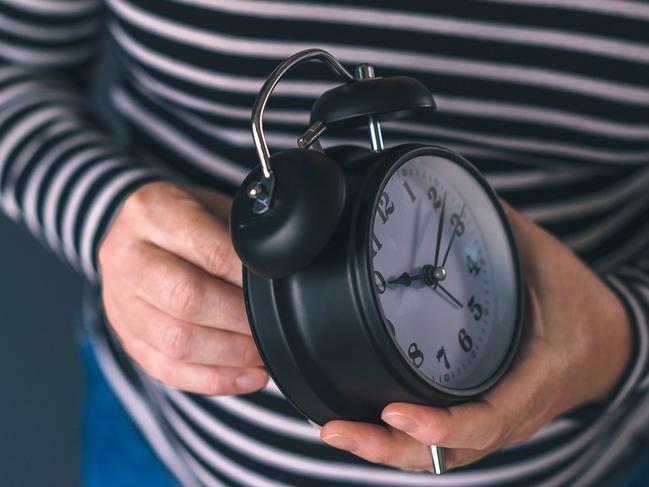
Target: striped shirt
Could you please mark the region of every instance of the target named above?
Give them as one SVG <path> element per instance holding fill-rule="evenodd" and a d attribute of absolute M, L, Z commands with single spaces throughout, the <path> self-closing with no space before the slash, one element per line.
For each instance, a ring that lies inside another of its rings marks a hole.
<path fill-rule="evenodd" d="M 106 377 L 151 446 L 182 485 L 419 486 L 599 485 L 631 452 L 649 426 L 649 2 L 608 0 L 485 0 L 481 1 L 337 0 L 312 2 L 241 0 L 0 0 L 0 202 L 2 209 L 95 284 L 99 282 L 96 249 L 123 198 L 147 181 L 171 177 L 232 193 L 256 159 L 249 130 L 250 107 L 264 79 L 284 57 L 310 46 L 327 49 L 348 66 L 369 61 L 380 75 L 405 74 L 422 80 L 434 92 L 439 108 L 432 123 L 396 122 L 384 124 L 386 143 L 423 142 L 450 147 L 475 163 L 502 197 L 556 235 L 583 258 L 621 296 L 631 319 L 636 339 L 633 360 L 614 398 L 605 404 L 582 409 L 552 421 L 525 444 L 509 447 L 474 465 L 439 478 L 373 465 L 320 444 L 319 436 L 272 385 L 257 394 L 235 397 L 207 397 L 189 394 L 159 385 L 133 364 L 113 338 L 90 291 L 86 303 L 94 348 Z M 291 147 L 306 127 L 312 99 L 333 85 L 325 68 L 298 69 L 277 88 L 265 121 L 271 150 Z M 89 67 L 106 48 L 116 56 L 119 77 L 108 87 L 110 103 L 129 138 L 124 144 L 93 115 L 87 92 Z M 364 136 L 354 133 L 326 138 L 324 144 L 367 143 Z"/>

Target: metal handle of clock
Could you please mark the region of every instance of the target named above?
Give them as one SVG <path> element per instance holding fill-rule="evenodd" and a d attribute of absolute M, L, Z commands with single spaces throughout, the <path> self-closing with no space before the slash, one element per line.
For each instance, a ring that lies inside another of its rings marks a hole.
<path fill-rule="evenodd" d="M 306 61 L 317 60 L 323 62 L 341 81 L 348 82 L 354 81 L 353 75 L 348 71 L 329 53 L 321 49 L 308 49 L 295 54 L 285 60 L 275 68 L 262 87 L 254 103 L 252 113 L 251 123 L 253 138 L 262 169 L 263 177 L 267 179 L 271 177 L 272 171 L 270 160 L 270 154 L 263 130 L 263 117 L 269 98 L 279 81 L 291 70 L 296 66 Z"/>

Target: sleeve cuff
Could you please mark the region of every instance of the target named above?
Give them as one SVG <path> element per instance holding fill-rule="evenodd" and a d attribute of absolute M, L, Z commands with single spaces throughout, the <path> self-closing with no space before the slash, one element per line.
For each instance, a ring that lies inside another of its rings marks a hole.
<path fill-rule="evenodd" d="M 616 389 L 611 394 L 606 402 L 607 409 L 614 409 L 637 390 L 639 385 L 647 374 L 649 363 L 649 312 L 642 293 L 634 284 L 627 282 L 616 275 L 607 275 L 604 281 L 618 297 L 625 308 L 632 332 L 632 347 L 630 359 L 625 372 L 620 380 Z"/>

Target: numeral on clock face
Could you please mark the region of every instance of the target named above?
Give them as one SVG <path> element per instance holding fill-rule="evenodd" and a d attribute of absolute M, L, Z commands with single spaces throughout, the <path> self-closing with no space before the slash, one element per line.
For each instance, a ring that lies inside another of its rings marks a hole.
<path fill-rule="evenodd" d="M 413 191 L 408 183 L 408 181 L 404 181 L 403 184 L 403 185 L 407 192 L 410 198 L 413 203 L 416 201 L 416 197 Z"/>
<path fill-rule="evenodd" d="M 428 381 L 446 387 L 463 389 L 482 384 L 494 363 L 484 358 L 501 345 L 490 339 L 492 334 L 503 332 L 493 325 L 495 317 L 501 317 L 500 283 L 494 278 L 488 232 L 493 231 L 498 223 L 489 218 L 489 204 L 466 190 L 469 186 L 461 183 L 457 167 L 447 164 L 448 173 L 443 170 L 444 162 L 434 157 L 418 156 L 392 172 L 376 196 L 373 212 L 373 227 L 369 236 L 370 272 L 366 274 L 373 293 L 381 308 L 381 318 L 385 323 L 386 336 L 390 335 L 400 351 L 398 358 Z"/>
<path fill-rule="evenodd" d="M 373 233 L 372 238 L 371 248 L 372 252 L 372 258 L 374 258 L 382 248 L 382 244 L 376 235 L 376 234 Z"/>
<path fill-rule="evenodd" d="M 375 278 L 375 284 L 376 290 L 378 294 L 383 294 L 386 290 L 386 284 L 385 280 L 383 276 L 380 272 L 375 270 L 374 272 Z"/>
<path fill-rule="evenodd" d="M 472 348 L 473 347 L 473 343 L 472 339 L 465 329 L 461 329 L 458 334 L 458 339 L 461 347 L 465 352 L 469 352 Z"/>
<path fill-rule="evenodd" d="M 451 215 L 450 221 L 455 230 L 455 234 L 459 237 L 463 235 L 465 230 L 465 227 L 463 222 L 462 221 L 462 215 L 464 208 L 463 208 L 461 213 L 460 214 L 454 213 Z"/>
<path fill-rule="evenodd" d="M 467 253 L 467 260 L 468 272 L 473 275 L 476 276 L 480 273 L 481 269 L 481 268 L 478 264 L 478 262 L 473 260 L 471 256 Z"/>
<path fill-rule="evenodd" d="M 387 192 L 383 192 L 379 200 L 378 205 L 377 212 L 382 221 L 383 225 L 387 222 L 391 214 L 395 212 L 395 207 L 394 202 L 392 202 L 388 193 Z"/>
<path fill-rule="evenodd" d="M 436 210 L 440 208 L 442 204 L 442 199 L 438 194 L 438 193 L 437 189 L 433 186 L 431 186 L 428 191 L 428 197 L 431 202 L 432 202 L 434 210 L 435 209 Z"/>
<path fill-rule="evenodd" d="M 444 347 L 442 346 L 437 353 L 436 357 L 439 363 L 440 362 L 441 363 L 443 357 L 443 363 L 448 371 L 451 367 L 447 357 L 446 354 Z"/>
<path fill-rule="evenodd" d="M 483 310 L 481 305 L 477 302 L 476 303 L 475 297 L 476 296 L 472 295 L 467 305 L 468 306 L 468 310 L 473 313 L 473 316 L 476 321 L 480 320 L 483 314 Z"/>
<path fill-rule="evenodd" d="M 411 343 L 408 349 L 408 355 L 414 365 L 418 368 L 423 364 L 424 360 L 424 355 L 422 351 L 418 347 L 416 343 Z"/>

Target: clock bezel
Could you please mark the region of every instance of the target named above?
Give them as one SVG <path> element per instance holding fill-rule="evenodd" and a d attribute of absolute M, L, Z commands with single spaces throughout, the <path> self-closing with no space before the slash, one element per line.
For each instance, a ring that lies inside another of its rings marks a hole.
<path fill-rule="evenodd" d="M 371 326 L 374 337 L 378 340 L 376 344 L 379 350 L 385 351 L 386 338 L 398 356 L 398 360 L 408 371 L 398 364 L 393 364 L 396 374 L 409 376 L 410 380 L 422 382 L 448 397 L 467 399 L 483 394 L 497 383 L 508 370 L 515 356 L 522 331 L 523 306 L 523 279 L 519 256 L 513 232 L 496 194 L 484 177 L 475 166 L 458 154 L 443 147 L 429 145 L 401 146 L 404 151 L 388 166 L 377 164 L 377 172 L 371 176 L 363 193 L 368 196 L 367 190 L 374 193 L 367 223 L 362 229 L 364 245 L 361 257 L 365 271 L 366 286 L 369 285 L 373 308 L 380 318 L 380 326 Z M 375 289 L 373 275 L 374 270 L 371 253 L 372 238 L 377 208 L 383 190 L 394 174 L 405 164 L 415 158 L 424 155 L 443 157 L 460 166 L 470 174 L 484 191 L 501 223 L 513 261 L 516 297 L 515 326 L 508 348 L 502 361 L 490 376 L 479 384 L 468 388 L 452 388 L 434 381 L 411 364 L 404 351 L 389 331 L 380 301 Z M 386 358 L 392 355 L 386 353 Z"/>

